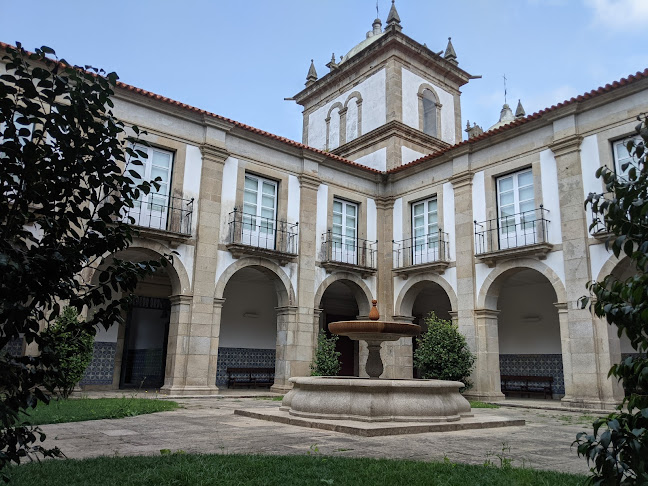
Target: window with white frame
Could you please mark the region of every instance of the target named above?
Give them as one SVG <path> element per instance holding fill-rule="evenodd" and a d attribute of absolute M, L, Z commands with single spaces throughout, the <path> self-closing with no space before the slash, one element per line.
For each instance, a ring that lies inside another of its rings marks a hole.
<path fill-rule="evenodd" d="M 331 246 L 331 259 L 346 263 L 357 264 L 357 230 L 358 208 L 357 204 L 336 198 L 333 202 Z"/>
<path fill-rule="evenodd" d="M 430 89 L 425 89 L 422 94 L 423 116 L 423 131 L 427 134 L 436 137 L 438 136 L 437 131 L 437 102 L 434 94 Z"/>
<path fill-rule="evenodd" d="M 432 198 L 418 202 L 412 204 L 412 264 L 414 265 L 436 261 L 440 258 L 438 219 L 438 207 L 436 198 Z"/>
<path fill-rule="evenodd" d="M 636 158 L 630 155 L 627 148 L 627 144 L 631 139 L 622 139 L 624 140 L 619 140 L 613 143 L 613 150 L 616 174 L 622 177 L 626 177 L 629 171 L 632 167 L 636 167 Z M 636 143 L 642 140 L 638 137 L 634 139 Z"/>
<path fill-rule="evenodd" d="M 275 249 L 276 231 L 277 194 L 278 182 L 250 174 L 246 174 L 244 184 L 244 194 L 241 235 L 242 243 L 257 247 L 268 249 Z"/>
<path fill-rule="evenodd" d="M 134 202 L 134 206 L 127 215 L 134 218 L 136 225 L 158 229 L 167 230 L 168 211 L 170 206 L 170 189 L 173 164 L 173 153 L 159 148 L 136 145 L 134 150 L 146 153 L 147 157 L 140 157 L 136 160 L 141 161 L 141 165 L 130 164 L 128 169 L 136 171 L 142 179 L 134 180 L 136 184 L 146 181 L 153 181 L 158 178 L 159 189 L 152 185 L 150 193 L 146 194 L 141 193 L 139 198 Z"/>
<path fill-rule="evenodd" d="M 527 245 L 535 242 L 536 222 L 533 175 L 531 169 L 526 169 L 497 179 L 498 215 L 499 249 L 504 249 Z"/>

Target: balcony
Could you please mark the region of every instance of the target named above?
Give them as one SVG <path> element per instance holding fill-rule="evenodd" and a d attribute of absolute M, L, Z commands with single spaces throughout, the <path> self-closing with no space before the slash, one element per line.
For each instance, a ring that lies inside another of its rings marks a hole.
<path fill-rule="evenodd" d="M 184 199 L 180 197 L 151 193 L 135 201 L 133 208 L 127 208 L 123 217 L 123 221 L 137 226 L 139 231 L 142 236 L 168 240 L 172 244 L 177 244 L 187 240 L 191 236 L 194 199 Z"/>
<path fill-rule="evenodd" d="M 323 243 L 321 265 L 329 273 L 335 270 L 359 273 L 363 279 L 376 273 L 377 255 L 377 241 L 372 241 L 355 238 L 350 238 L 334 233 L 329 229 L 322 237 Z"/>
<path fill-rule="evenodd" d="M 406 279 L 413 274 L 432 272 L 442 274 L 449 265 L 449 259 L 448 234 L 440 230 L 439 231 L 425 235 L 418 236 L 399 241 L 393 241 L 394 251 L 393 273 Z"/>
<path fill-rule="evenodd" d="M 491 268 L 499 261 L 520 257 L 536 257 L 543 260 L 553 247 L 548 241 L 548 231 L 550 222 L 547 218 L 549 212 L 541 204 L 540 207 L 529 211 L 504 216 L 479 223 L 475 220 L 475 251 L 477 260 L 485 263 Z"/>
<path fill-rule="evenodd" d="M 296 259 L 298 254 L 298 223 L 291 223 L 244 213 L 235 208 L 228 216 L 228 231 L 227 248 L 235 259 L 244 256 L 260 256 L 272 259 L 283 265 Z"/>

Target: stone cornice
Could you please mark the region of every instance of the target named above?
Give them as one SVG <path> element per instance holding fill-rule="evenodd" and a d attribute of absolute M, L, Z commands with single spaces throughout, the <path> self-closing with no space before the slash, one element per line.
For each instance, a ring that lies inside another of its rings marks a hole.
<path fill-rule="evenodd" d="M 345 158 L 364 149 L 374 146 L 379 142 L 387 140 L 391 137 L 395 136 L 410 142 L 425 146 L 432 152 L 448 148 L 449 144 L 441 140 L 426 134 L 419 130 L 411 127 L 397 120 L 392 120 L 369 132 L 332 150 L 331 153 Z"/>
<path fill-rule="evenodd" d="M 461 188 L 465 186 L 471 186 L 474 174 L 471 170 L 465 171 L 454 175 L 449 178 L 449 182 L 452 184 L 454 189 Z"/>
<path fill-rule="evenodd" d="M 303 173 L 298 176 L 299 183 L 301 188 L 311 189 L 317 191 L 322 181 L 317 177 L 313 175 L 305 173 Z"/>
<path fill-rule="evenodd" d="M 191 305 L 193 301 L 193 297 L 192 295 L 184 294 L 177 294 L 175 295 L 171 295 L 169 298 L 171 305 Z"/>
<path fill-rule="evenodd" d="M 560 139 L 548 145 L 556 157 L 560 157 L 576 152 L 580 151 L 580 146 L 582 142 L 583 137 L 579 135 L 571 135 L 566 138 Z"/>
<path fill-rule="evenodd" d="M 222 308 L 224 304 L 226 299 L 222 298 L 213 298 L 213 307 L 216 308 Z"/>
<path fill-rule="evenodd" d="M 209 115 L 203 115 L 203 123 L 207 126 L 215 128 L 228 132 L 232 130 L 236 126 L 232 123 Z"/>
<path fill-rule="evenodd" d="M 498 318 L 499 314 L 500 314 L 500 310 L 492 309 L 480 308 L 482 309 L 474 309 L 474 316 L 477 318 L 490 318 L 494 319 Z"/>
<path fill-rule="evenodd" d="M 208 144 L 201 144 L 200 149 L 201 153 L 204 159 L 208 159 L 223 163 L 231 155 L 224 147 Z"/>

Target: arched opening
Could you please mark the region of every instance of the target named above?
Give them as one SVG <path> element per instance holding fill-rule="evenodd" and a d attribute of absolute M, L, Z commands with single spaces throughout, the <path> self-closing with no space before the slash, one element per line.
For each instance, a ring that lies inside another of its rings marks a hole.
<path fill-rule="evenodd" d="M 434 137 L 438 137 L 437 124 L 437 98 L 431 89 L 424 89 L 422 93 L 423 117 L 423 132 Z"/>
<path fill-rule="evenodd" d="M 559 398 L 565 395 L 559 314 L 555 304 L 558 300 L 556 292 L 550 281 L 539 271 L 527 268 L 507 271 L 498 277 L 499 294 L 496 298 L 499 312 L 498 319 L 499 360 L 500 372 L 504 384 L 503 390 L 507 395 L 538 398 Z M 505 381 L 510 377 L 526 377 L 551 377 L 552 383 L 530 380 L 526 385 L 519 380 Z M 551 394 L 542 392 L 543 387 L 551 387 Z"/>
<path fill-rule="evenodd" d="M 278 305 L 277 282 L 279 278 L 268 269 L 252 266 L 239 268 L 228 280 L 223 291 L 224 300 L 221 317 L 216 377 L 216 384 L 219 388 L 236 387 L 236 381 L 232 379 L 238 377 L 238 381 L 248 387 L 260 386 L 265 387 L 272 385 L 274 372 L 276 360 L 277 332 L 277 309 Z M 242 372 L 238 375 L 233 374 L 232 369 L 258 368 L 259 372 L 251 374 L 246 384 Z"/>
<path fill-rule="evenodd" d="M 140 281 L 133 293 L 134 297 L 131 307 L 123 312 L 124 326 L 113 325 L 106 330 L 100 326 L 95 336 L 93 357 L 79 385 L 85 386 L 116 388 L 161 388 L 169 372 L 167 359 L 170 329 L 177 329 L 179 316 L 171 302 L 171 297 L 189 289 L 188 279 L 181 262 L 174 258 L 173 264 L 159 269 L 153 274 Z M 109 257 L 88 279 L 94 284 L 98 283 L 100 271 L 113 258 L 135 262 L 159 259 L 166 249 L 141 246 L 135 246 Z M 113 298 L 120 298 L 121 294 L 113 294 Z"/>
<path fill-rule="evenodd" d="M 327 128 L 327 133 L 326 144 L 327 150 L 333 150 L 340 145 L 340 109 L 344 107 L 339 103 L 335 103 L 330 109 L 326 120 Z"/>
<path fill-rule="evenodd" d="M 450 298 L 445 290 L 438 283 L 430 281 L 421 281 L 412 286 L 407 292 L 403 303 L 403 307 L 407 307 L 411 306 L 411 315 L 413 318 L 413 323 L 420 325 L 422 334 L 426 332 L 428 327 L 424 319 L 432 312 L 441 319 L 451 320 L 451 316 L 452 306 Z M 412 342 L 412 353 L 416 352 L 420 338 L 413 337 Z M 421 378 L 420 371 L 415 367 L 414 370 L 414 378 Z M 402 311 L 407 312 L 406 308 Z"/>
<path fill-rule="evenodd" d="M 320 303 L 320 307 L 322 310 L 320 317 L 320 327 L 330 336 L 328 326 L 331 322 L 342 321 L 356 320 L 360 312 L 357 293 L 362 292 L 355 283 L 347 280 L 337 280 L 330 284 L 323 293 Z M 359 346 L 358 341 L 354 341 L 345 336 L 339 336 L 336 346 L 336 350 L 340 352 L 341 369 L 338 376 L 359 376 Z"/>

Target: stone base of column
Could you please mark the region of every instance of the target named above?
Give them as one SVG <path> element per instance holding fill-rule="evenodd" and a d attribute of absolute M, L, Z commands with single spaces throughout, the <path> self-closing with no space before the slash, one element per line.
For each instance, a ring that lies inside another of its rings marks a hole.
<path fill-rule="evenodd" d="M 466 399 L 478 401 L 493 402 L 500 401 L 504 401 L 505 397 L 504 393 L 498 392 L 482 392 L 470 390 L 462 394 Z"/>
<path fill-rule="evenodd" d="M 219 388 L 216 386 L 165 386 L 160 389 L 160 394 L 167 395 L 194 396 L 193 395 L 219 395 Z"/>
<path fill-rule="evenodd" d="M 563 397 L 561 400 L 561 404 L 566 407 L 573 408 L 605 410 L 614 411 L 621 402 L 602 400 L 595 398 L 585 398 Z"/>
<path fill-rule="evenodd" d="M 270 391 L 274 393 L 282 394 L 286 394 L 288 392 L 292 389 L 292 385 L 283 385 L 275 384 L 271 386 Z"/>

